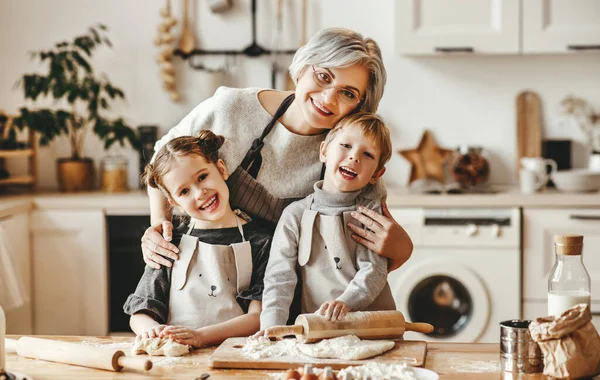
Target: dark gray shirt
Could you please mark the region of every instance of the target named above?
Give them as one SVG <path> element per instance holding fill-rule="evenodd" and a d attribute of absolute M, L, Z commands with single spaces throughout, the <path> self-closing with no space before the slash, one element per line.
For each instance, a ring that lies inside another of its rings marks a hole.
<path fill-rule="evenodd" d="M 123 308 L 125 313 L 131 315 L 142 312 L 149 315 L 162 325 L 167 322 L 172 267 L 162 266 L 159 270 L 147 266 L 134 293 L 129 296 Z M 253 221 L 243 225 L 245 239 L 251 243 L 253 268 L 250 285 L 247 289 L 240 292 L 237 296 L 237 301 L 243 310 L 247 313 L 249 305 L 252 300 L 262 301 L 263 281 L 271 244 L 271 232 Z M 189 235 L 197 237 L 204 243 L 216 245 L 226 245 L 241 242 L 242 238 L 237 227 L 217 229 L 193 229 Z M 175 245 L 179 244 L 180 236 L 173 241 Z"/>

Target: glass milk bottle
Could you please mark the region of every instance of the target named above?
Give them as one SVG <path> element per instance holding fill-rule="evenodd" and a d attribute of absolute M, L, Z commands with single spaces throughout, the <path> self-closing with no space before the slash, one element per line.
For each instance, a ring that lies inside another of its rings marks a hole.
<path fill-rule="evenodd" d="M 556 260 L 549 277 L 548 282 L 548 315 L 560 316 L 565 311 L 575 305 L 582 303 L 586 303 L 590 306 L 591 292 L 591 282 L 590 277 L 583 263 L 582 257 L 583 239 L 583 235 L 555 235 L 554 241 Z"/>

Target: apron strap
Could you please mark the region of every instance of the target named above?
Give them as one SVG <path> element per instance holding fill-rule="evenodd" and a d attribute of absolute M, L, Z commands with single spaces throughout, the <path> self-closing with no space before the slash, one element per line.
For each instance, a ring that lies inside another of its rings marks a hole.
<path fill-rule="evenodd" d="M 240 216 L 239 218 L 236 214 L 236 218 L 237 226 L 242 238 L 242 242 L 245 242 L 246 240 L 244 234 L 243 228 L 241 223 L 240 222 Z"/>
<path fill-rule="evenodd" d="M 171 276 L 172 282 L 171 286 L 177 290 L 181 290 L 185 286 L 187 279 L 189 265 L 196 252 L 198 245 L 198 238 L 185 233 L 182 237 L 179 246 L 180 253 L 179 254 L 179 259 L 174 261 Z"/>
<path fill-rule="evenodd" d="M 244 242 L 232 244 L 231 247 L 232 247 L 235 259 L 237 282 L 237 290 L 238 294 L 242 291 L 249 288 L 251 280 L 253 269 L 251 246 L 248 241 L 244 241 Z"/>
<path fill-rule="evenodd" d="M 279 119 L 287 110 L 295 98 L 295 94 L 292 94 L 286 97 L 277 110 L 271 120 L 264 129 L 260 137 L 254 140 L 250 148 L 246 154 L 240 165 L 245 170 L 255 179 L 257 176 L 262 164 L 261 150 L 264 145 L 264 139 L 270 132 Z"/>
<path fill-rule="evenodd" d="M 190 220 L 189 227 L 186 233 L 188 235 L 190 235 L 195 225 L 195 222 L 192 220 Z"/>
<path fill-rule="evenodd" d="M 346 225 L 352 224 L 363 229 L 363 225 L 356 219 L 351 215 L 353 211 L 346 211 L 342 213 L 343 220 L 343 224 L 345 236 L 346 243 L 350 252 L 356 252 L 356 247 L 358 243 L 352 238 L 353 231 Z"/>
<path fill-rule="evenodd" d="M 313 196 L 311 193 L 309 201 L 309 208 L 303 212 L 301 221 L 300 226 L 300 237 L 298 245 L 298 262 L 301 267 L 307 264 L 310 258 L 312 247 L 312 241 L 314 229 L 314 225 L 318 212 L 310 209 L 310 205 L 312 205 L 313 200 Z"/>

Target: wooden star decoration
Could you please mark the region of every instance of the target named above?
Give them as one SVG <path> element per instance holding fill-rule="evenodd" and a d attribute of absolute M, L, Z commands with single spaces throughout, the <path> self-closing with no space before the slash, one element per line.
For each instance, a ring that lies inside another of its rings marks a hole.
<path fill-rule="evenodd" d="M 447 160 L 451 158 L 453 151 L 439 147 L 435 142 L 431 133 L 426 129 L 417 148 L 413 149 L 397 151 L 412 164 L 409 183 L 422 178 L 432 178 L 444 183 L 444 166 Z"/>

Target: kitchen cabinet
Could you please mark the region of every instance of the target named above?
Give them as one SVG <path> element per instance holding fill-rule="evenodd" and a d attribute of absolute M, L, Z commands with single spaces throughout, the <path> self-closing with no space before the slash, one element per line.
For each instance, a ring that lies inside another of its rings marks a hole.
<path fill-rule="evenodd" d="M 523 0 L 523 20 L 522 29 L 523 53 L 566 53 L 587 50 L 593 50 L 600 51 L 600 2 L 596 0 L 578 0 L 574 2 L 570 0 Z"/>
<path fill-rule="evenodd" d="M 519 28 L 520 16 L 519 12 L 520 0 L 505 0 L 501 1 L 491 0 L 401 0 L 396 3 L 397 47 L 401 53 L 409 55 L 429 55 L 462 52 L 471 52 L 485 54 L 519 54 Z"/>
<path fill-rule="evenodd" d="M 106 335 L 108 331 L 108 301 L 106 231 L 104 212 L 100 210 L 75 211 L 71 210 L 34 210 L 31 215 L 31 225 L 34 283 L 34 334 L 92 335 Z"/>
<path fill-rule="evenodd" d="M 555 253 L 553 241 L 554 234 L 580 234 L 584 236 L 583 257 L 584 264 L 591 277 L 592 301 L 592 312 L 600 311 L 600 209 L 536 209 L 524 208 L 523 213 L 523 297 L 525 301 L 534 300 L 546 302 L 547 296 L 547 280 L 555 261 Z M 594 303 L 599 307 L 597 311 Z"/>
<path fill-rule="evenodd" d="M 0 231 L 2 238 L 6 238 L 6 245 L 11 253 L 12 261 L 19 277 L 22 281 L 28 300 L 20 307 L 10 310 L 6 310 L 7 329 L 7 333 L 12 334 L 32 334 L 33 332 L 31 293 L 31 259 L 29 225 L 29 217 L 28 212 L 20 212 L 0 218 Z"/>
<path fill-rule="evenodd" d="M 579 0 L 575 2 L 568 0 L 400 0 L 396 5 L 396 29 L 397 47 L 400 53 L 408 55 L 435 55 L 451 53 L 508 54 L 562 53 L 586 51 L 600 51 L 600 3 L 596 0 Z"/>

